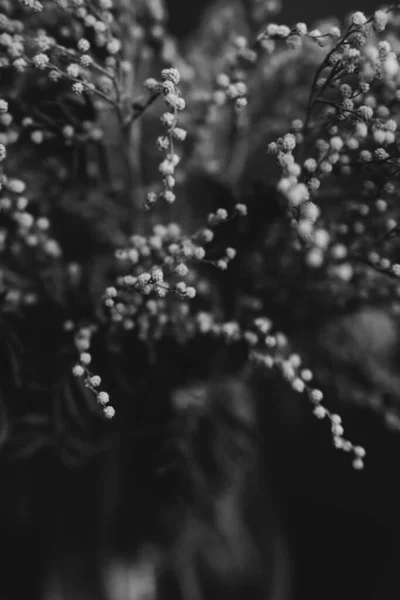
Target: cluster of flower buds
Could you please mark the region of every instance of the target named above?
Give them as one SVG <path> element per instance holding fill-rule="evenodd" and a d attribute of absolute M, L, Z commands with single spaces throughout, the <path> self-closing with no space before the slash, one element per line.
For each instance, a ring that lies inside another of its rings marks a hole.
<path fill-rule="evenodd" d="M 76 348 L 79 353 L 79 359 L 72 371 L 74 376 L 83 379 L 85 386 L 95 394 L 98 404 L 102 409 L 104 416 L 108 419 L 113 418 L 115 414 L 115 409 L 109 404 L 110 400 L 108 392 L 100 390 L 101 382 L 101 378 L 90 371 L 89 366 L 92 361 L 92 357 L 90 351 L 92 337 L 96 330 L 96 326 L 85 326 L 80 328 L 75 332 L 74 339 Z"/>
<path fill-rule="evenodd" d="M 113 9 L 115 8 L 114 4 L 114 0 L 98 0 L 95 6 L 87 0 L 51 0 L 51 2 L 47 2 L 36 0 L 17 0 L 20 4 L 36 12 L 46 12 L 46 9 L 51 8 L 54 10 L 54 5 L 61 7 L 64 11 L 68 13 L 72 19 L 82 23 L 85 28 L 92 29 L 94 36 L 96 45 L 103 48 L 106 48 L 109 53 L 112 54 L 118 51 L 113 44 L 112 27 L 114 23 Z M 64 35 L 68 34 L 67 26 L 64 27 Z"/>
<path fill-rule="evenodd" d="M 337 414 L 330 412 L 327 407 L 323 405 L 323 393 L 320 389 L 313 387 L 311 383 L 314 377 L 311 370 L 303 367 L 301 357 L 297 354 L 291 352 L 286 336 L 279 332 L 273 332 L 273 324 L 268 318 L 258 318 L 255 322 L 255 329 L 244 333 L 244 338 L 250 346 L 250 357 L 257 364 L 269 368 L 276 367 L 295 392 L 307 395 L 313 406 L 313 414 L 320 419 L 327 419 L 330 423 L 334 446 L 338 449 L 353 454 L 353 467 L 358 470 L 364 469 L 365 448 L 355 445 L 344 437 L 344 431 L 341 417 Z"/>
<path fill-rule="evenodd" d="M 330 423 L 333 442 L 335 447 L 353 455 L 352 465 L 357 470 L 363 469 L 364 465 L 365 449 L 359 445 L 355 445 L 344 437 L 344 431 L 341 417 L 337 414 L 330 411 L 323 403 L 323 391 L 311 385 L 314 375 L 310 369 L 303 367 L 300 355 L 291 352 L 289 343 L 286 336 L 280 332 L 274 332 L 273 322 L 265 317 L 255 318 L 254 325 L 251 329 L 243 330 L 239 322 L 235 321 L 220 323 L 216 321 L 215 316 L 211 313 L 202 311 L 197 314 L 197 331 L 204 335 L 211 335 L 222 340 L 226 343 L 246 342 L 249 348 L 249 358 L 256 364 L 269 369 L 276 368 L 290 385 L 294 391 L 307 395 L 313 406 L 313 414 L 319 419 L 327 419 Z"/>
<path fill-rule="evenodd" d="M 185 101 L 182 97 L 178 88 L 181 77 L 179 71 L 173 68 L 167 68 L 162 71 L 161 76 L 162 81 L 160 82 L 154 79 L 148 79 L 145 83 L 145 87 L 154 94 L 162 93 L 169 110 L 161 116 L 161 121 L 166 130 L 165 134 L 159 137 L 156 142 L 159 150 L 165 152 L 165 157 L 159 166 L 159 171 L 162 177 L 164 189 L 161 193 L 150 192 L 147 196 L 145 204 L 145 209 L 151 209 L 156 203 L 159 198 L 161 198 L 171 205 L 175 201 L 176 197 L 174 190 L 176 183 L 176 168 L 180 161 L 180 157 L 176 153 L 174 147 L 175 140 L 182 141 L 186 139 L 187 133 L 185 129 L 179 127 L 179 112 L 185 109 Z"/>
<path fill-rule="evenodd" d="M 220 73 L 216 79 L 216 88 L 213 95 L 213 101 L 217 106 L 221 106 L 229 101 L 233 101 L 236 109 L 239 111 L 246 107 L 248 102 L 247 97 L 248 90 L 245 82 L 240 80 L 236 81 L 232 79 L 227 73 Z"/>
<path fill-rule="evenodd" d="M 279 43 L 284 42 L 290 48 L 299 50 L 305 41 L 310 41 L 316 43 L 319 47 L 323 48 L 329 44 L 338 40 L 342 35 L 340 29 L 336 26 L 330 26 L 326 32 L 322 32 L 318 29 L 309 29 L 306 23 L 302 22 L 298 22 L 293 28 L 283 24 L 269 23 L 258 36 L 257 40 L 262 49 L 270 54 L 274 51 Z"/>
<path fill-rule="evenodd" d="M 11 66 L 20 74 L 29 69 L 34 68 L 42 72 L 52 82 L 69 81 L 73 92 L 78 95 L 85 93 L 94 94 L 99 102 L 117 107 L 120 96 L 118 76 L 118 68 L 122 62 L 120 59 L 121 41 L 111 32 L 114 19 L 112 11 L 113 0 L 100 2 L 100 6 L 95 9 L 88 1 L 64 0 L 58 2 L 70 15 L 76 26 L 69 28 L 65 26 L 62 31 L 62 35 L 56 38 L 48 34 L 45 28 L 47 24 L 47 10 L 41 11 L 47 4 L 29 0 L 25 0 L 21 3 L 35 12 L 43 12 L 43 23 L 35 17 L 21 21 L 2 14 L 2 28 L 4 32 L 0 34 L 1 44 L 4 49 L 1 64 L 5 67 Z M 91 51 L 91 45 L 101 48 L 105 58 L 99 61 Z M 90 42 L 82 35 L 86 29 L 92 29 L 94 34 L 89 36 L 92 41 Z M 68 43 L 63 44 L 61 40 L 63 36 L 68 38 Z M 57 10 L 53 2 L 48 10 Z"/>
<path fill-rule="evenodd" d="M 212 95 L 212 102 L 217 106 L 221 106 L 232 102 L 239 113 L 248 105 L 248 86 L 246 82 L 249 68 L 258 62 L 258 54 L 254 46 L 245 36 L 239 35 L 234 38 L 232 43 L 233 47 L 229 55 L 226 71 L 218 74 L 215 80 L 215 88 Z"/>
<path fill-rule="evenodd" d="M 150 236 L 133 235 L 127 247 L 117 250 L 116 255 L 125 274 L 117 279 L 115 287 L 109 287 L 104 294 L 104 303 L 110 314 L 113 322 L 122 324 L 125 329 L 130 330 L 138 326 L 140 338 L 144 338 L 155 329 L 159 332 L 163 325 L 167 326 L 172 318 L 177 318 L 173 302 L 168 297 L 176 295 L 181 299 L 191 300 L 196 294 L 195 288 L 187 283 L 192 275 L 187 263 L 200 258 L 200 247 L 195 245 L 190 239 L 184 239 L 181 228 L 177 223 L 171 223 L 167 226 L 155 225 Z M 202 248 L 201 257 L 206 253 Z"/>
<path fill-rule="evenodd" d="M 309 32 L 301 23 L 292 29 L 270 24 L 262 35 L 263 40 L 277 39 L 294 35 L 307 36 L 323 42 L 327 50 L 314 78 L 309 98 L 305 120 L 296 119 L 292 124 L 292 131 L 269 145 L 269 152 L 276 155 L 282 174 L 277 186 L 278 190 L 286 196 L 292 225 L 300 240 L 306 262 L 310 268 L 325 267 L 330 275 L 346 282 L 369 280 L 361 273 L 370 267 L 396 277 L 398 256 L 382 258 L 375 240 L 386 241 L 393 230 L 397 232 L 398 212 L 394 198 L 398 186 L 396 178 L 399 158 L 396 134 L 400 115 L 398 106 L 400 71 L 396 53 L 387 39 L 381 39 L 380 34 L 396 23 L 392 9 L 377 10 L 369 19 L 361 11 L 351 15 L 347 29 L 342 33 L 334 28 L 323 34 L 317 30 Z M 338 208 L 333 219 L 320 198 L 345 187 L 358 200 L 353 203 L 350 199 L 341 207 L 342 213 L 338 218 Z M 355 183 L 361 176 L 362 184 L 357 188 Z"/>
<path fill-rule="evenodd" d="M 62 252 L 60 246 L 56 240 L 51 236 L 51 225 L 49 219 L 44 216 L 34 216 L 34 211 L 29 210 L 30 201 L 26 193 L 26 184 L 21 179 L 7 175 L 4 168 L 7 151 L 5 144 L 0 143 L 0 202 L 0 213 L 9 220 L 9 227 L 2 228 L 0 236 L 0 251 L 10 250 L 14 255 L 21 257 L 29 252 L 30 259 L 33 251 L 36 259 L 40 262 L 45 262 L 60 259 Z M 11 124 L 12 118 L 8 110 L 8 103 L 0 98 L 0 122 L 4 125 Z M 31 304 L 35 296 L 30 289 L 27 293 L 17 295 L 20 301 Z M 2 142 L 13 141 L 9 136 L 1 134 Z M 8 299 L 16 298 L 15 294 L 9 294 Z"/>
<path fill-rule="evenodd" d="M 118 277 L 115 285 L 107 289 L 103 298 L 104 303 L 114 323 L 120 323 L 125 330 L 132 330 L 138 326 L 139 337 L 146 340 L 149 335 L 160 337 L 160 332 L 173 323 L 175 327 L 181 328 L 182 320 L 186 320 L 190 335 L 196 331 L 196 320 L 189 319 L 190 309 L 187 302 L 195 298 L 197 294 L 197 286 L 207 295 L 209 287 L 197 268 L 199 263 L 207 263 L 226 271 L 230 261 L 236 257 L 236 250 L 228 246 L 220 260 L 208 260 L 206 247 L 214 238 L 214 228 L 223 223 L 247 214 L 247 206 L 238 202 L 231 214 L 221 208 L 208 216 L 208 226 L 200 229 L 191 235 L 185 235 L 178 223 L 160 224 L 154 226 L 150 235 L 136 235 L 131 236 L 129 245 L 116 251 L 116 256 L 125 274 Z M 180 302 L 176 304 L 176 297 Z"/>

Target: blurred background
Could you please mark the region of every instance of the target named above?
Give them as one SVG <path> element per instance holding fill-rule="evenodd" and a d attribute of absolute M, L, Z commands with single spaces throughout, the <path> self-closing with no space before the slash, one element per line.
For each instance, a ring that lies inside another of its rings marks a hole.
<path fill-rule="evenodd" d="M 303 0 L 301 3 L 293 0 L 287 0 L 282 3 L 282 10 L 277 21 L 289 25 L 298 22 L 305 22 L 310 25 L 314 21 L 331 17 L 341 19 L 351 12 L 358 10 L 362 10 L 368 12 L 376 8 L 379 3 L 369 0 L 363 0 L 362 4 L 353 1 L 349 2 L 345 0 L 322 2 L 315 0 Z M 169 23 L 171 31 L 178 37 L 182 39 L 191 33 L 199 23 L 202 16 L 208 7 L 213 4 L 213 0 L 169 0 L 166 2 L 170 15 Z M 246 0 L 243 0 L 243 4 L 246 5 Z"/>

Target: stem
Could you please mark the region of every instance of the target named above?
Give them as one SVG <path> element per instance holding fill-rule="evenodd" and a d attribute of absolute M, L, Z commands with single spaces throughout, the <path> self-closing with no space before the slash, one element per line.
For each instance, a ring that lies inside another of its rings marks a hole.
<path fill-rule="evenodd" d="M 132 107 L 133 111 L 131 116 L 126 125 L 131 125 L 135 121 L 140 118 L 147 109 L 159 98 L 161 94 L 160 92 L 156 92 L 149 96 L 144 104 L 133 102 Z"/>
<path fill-rule="evenodd" d="M 127 196 L 129 228 L 129 233 L 135 231 L 140 232 L 143 226 L 143 186 L 142 175 L 141 152 L 140 152 L 142 137 L 142 129 L 140 121 L 131 124 L 123 129 L 122 136 L 125 157 L 128 171 L 126 192 Z"/>

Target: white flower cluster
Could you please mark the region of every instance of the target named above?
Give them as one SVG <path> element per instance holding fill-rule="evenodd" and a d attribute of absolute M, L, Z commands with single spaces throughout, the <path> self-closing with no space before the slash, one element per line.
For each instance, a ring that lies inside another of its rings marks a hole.
<path fill-rule="evenodd" d="M 388 41 L 376 39 L 376 34 L 385 30 L 392 18 L 390 10 L 379 10 L 369 19 L 361 11 L 351 15 L 348 30 L 343 34 L 330 31 L 328 36 L 330 47 L 317 72 L 309 98 L 306 119 L 293 121 L 292 131 L 269 145 L 269 152 L 276 155 L 282 174 L 277 186 L 278 190 L 286 196 L 293 227 L 302 241 L 307 264 L 314 268 L 328 264 L 328 271 L 344 281 L 352 281 L 354 269 L 351 263 L 355 255 L 353 249 L 361 245 L 356 239 L 348 249 L 343 241 L 353 232 L 354 236 L 365 235 L 367 225 L 360 220 L 341 224 L 335 232 L 329 224 L 324 225 L 324 215 L 318 204 L 324 180 L 332 181 L 331 176 L 352 177 L 355 165 L 360 164 L 375 170 L 379 167 L 381 175 L 395 173 L 398 157 L 395 149 L 397 124 L 397 88 L 400 82 L 400 72 L 396 54 Z M 326 38 L 318 31 L 306 32 L 306 28 L 299 25 L 291 31 L 269 24 L 263 35 L 263 39 L 289 37 L 296 34 L 318 39 Z M 385 100 L 379 101 L 370 88 L 376 82 L 382 82 L 387 91 Z M 359 207 L 360 215 L 366 218 L 374 213 L 366 203 Z M 375 261 L 378 267 L 394 275 L 396 271 L 384 258 L 384 269 Z M 398 223 L 390 215 L 384 225 L 389 231 Z M 369 180 L 364 183 L 369 196 L 374 193 L 374 182 Z M 308 146 L 311 126 L 313 130 L 313 147 Z M 394 97 L 392 103 L 388 104 L 390 96 Z M 380 212 L 380 204 L 375 207 Z M 331 265 L 332 261 L 340 264 Z"/>
<path fill-rule="evenodd" d="M 147 196 L 145 204 L 145 209 L 151 209 L 160 197 L 170 204 L 176 201 L 176 196 L 174 192 L 176 181 L 175 172 L 180 160 L 174 149 L 174 140 L 183 141 L 186 139 L 187 133 L 184 129 L 178 126 L 179 118 L 179 112 L 185 109 L 185 102 L 180 93 L 178 87 L 181 77 L 178 71 L 173 68 L 163 69 L 161 76 L 161 82 L 151 79 L 146 80 L 145 85 L 151 92 L 163 92 L 165 103 L 168 105 L 169 111 L 164 113 L 161 118 L 162 123 L 166 129 L 165 135 L 161 136 L 157 139 L 157 148 L 167 154 L 159 166 L 159 171 L 162 176 L 164 189 L 161 193 L 150 192 Z"/>
<path fill-rule="evenodd" d="M 76 18 L 83 20 L 86 26 L 94 29 L 96 35 L 92 44 L 106 49 L 106 57 L 100 62 L 94 58 L 94 54 L 90 54 L 91 45 L 85 38 L 77 39 L 77 50 L 62 45 L 59 40 L 50 36 L 41 28 L 33 35 L 24 32 L 24 22 L 8 20 L 4 14 L 4 25 L 10 24 L 4 29 L 19 33 L 1 33 L 1 42 L 5 49 L 2 61 L 3 66 L 12 65 L 18 73 L 23 73 L 27 68 L 32 66 L 47 73 L 49 80 L 54 83 L 64 79 L 71 81 L 71 90 L 79 96 L 85 92 L 95 94 L 105 102 L 116 106 L 120 93 L 116 76 L 117 70 L 120 60 L 121 41 L 113 35 L 110 28 L 114 18 L 111 11 L 112 3 L 104 3 L 104 7 L 110 5 L 110 9 L 102 8 L 95 15 L 91 7 L 83 0 L 57 0 L 58 4 Z M 18 0 L 27 7 L 39 11 L 43 8 L 42 3 L 31 0 Z"/>
<path fill-rule="evenodd" d="M 237 321 L 218 323 L 212 313 L 200 312 L 197 316 L 197 328 L 200 333 L 223 339 L 228 344 L 245 341 L 249 348 L 249 357 L 255 364 L 269 369 L 276 368 L 290 385 L 295 392 L 307 395 L 313 407 L 313 414 L 319 419 L 327 419 L 330 423 L 334 446 L 338 449 L 353 455 L 352 465 L 355 470 L 363 470 L 366 451 L 362 446 L 356 445 L 344 437 L 344 430 L 341 417 L 337 414 L 330 412 L 323 402 L 324 396 L 321 390 L 311 385 L 314 378 L 312 371 L 302 365 L 301 357 L 296 353 L 290 352 L 290 345 L 285 335 L 280 332 L 274 332 L 273 322 L 269 318 L 261 317 L 255 319 L 253 329 L 243 330 Z"/>
<path fill-rule="evenodd" d="M 341 417 L 337 414 L 330 412 L 327 407 L 323 405 L 323 391 L 310 385 L 314 377 L 311 370 L 303 367 L 301 357 L 295 353 L 291 353 L 286 336 L 279 332 L 272 333 L 273 326 L 270 320 L 265 318 L 260 318 L 255 321 L 256 331 L 247 332 L 244 337 L 252 348 L 250 356 L 255 363 L 268 368 L 276 367 L 295 392 L 306 393 L 313 406 L 313 414 L 319 419 L 326 419 L 330 421 L 331 431 L 335 448 L 354 454 L 352 464 L 356 470 L 362 470 L 364 466 L 365 448 L 355 445 L 344 437 L 344 430 Z"/>
<path fill-rule="evenodd" d="M 2 194 L 0 201 L 0 211 L 14 222 L 15 232 L 14 236 L 9 236 L 6 229 L 1 229 L 1 249 L 11 248 L 14 253 L 20 256 L 27 255 L 31 256 L 34 249 L 34 257 L 41 261 L 49 261 L 60 260 L 62 253 L 61 248 L 57 241 L 51 236 L 51 225 L 49 219 L 42 215 L 34 216 L 34 211 L 30 212 L 29 207 L 30 202 L 26 192 L 26 183 L 19 178 L 7 176 L 2 163 L 7 155 L 7 144 L 17 141 L 17 136 L 13 136 L 11 129 L 9 134 L 2 134 L 1 139 L 6 144 L 0 143 L 0 187 Z M 12 118 L 8 111 L 8 104 L 4 99 L 0 99 L 0 120 L 2 124 L 12 125 Z M 18 294 L 18 299 L 23 300 L 24 295 Z M 29 297 L 33 297 L 29 291 Z"/>
<path fill-rule="evenodd" d="M 94 375 L 88 368 L 92 361 L 92 356 L 90 352 L 91 342 L 92 337 L 96 330 L 96 326 L 91 326 L 79 327 L 74 336 L 75 346 L 79 353 L 79 359 L 72 370 L 74 377 L 83 378 L 84 385 L 95 394 L 99 406 L 101 406 L 103 414 L 107 419 L 113 418 L 115 414 L 115 409 L 109 404 L 110 398 L 107 392 L 99 390 L 101 383 L 101 379 L 98 375 Z"/>

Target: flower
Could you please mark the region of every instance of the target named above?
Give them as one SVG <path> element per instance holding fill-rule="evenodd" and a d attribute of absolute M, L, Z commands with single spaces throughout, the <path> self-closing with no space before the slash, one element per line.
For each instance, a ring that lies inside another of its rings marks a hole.
<path fill-rule="evenodd" d="M 289 152 L 293 150 L 296 146 L 296 140 L 294 135 L 292 134 L 287 134 L 281 139 L 280 144 L 281 148 L 286 152 Z"/>
<path fill-rule="evenodd" d="M 117 290 L 113 285 L 112 287 L 108 287 L 105 291 L 105 293 L 106 297 L 111 298 L 116 298 L 118 293 Z"/>
<path fill-rule="evenodd" d="M 351 20 L 352 24 L 356 26 L 360 26 L 364 25 L 367 21 L 367 19 L 364 13 L 360 11 L 357 11 L 351 15 Z"/>
<path fill-rule="evenodd" d="M 115 415 L 115 409 L 111 406 L 106 406 L 103 410 L 103 412 L 106 418 L 109 419 L 113 418 Z"/>
<path fill-rule="evenodd" d="M 158 81 L 153 78 L 149 78 L 144 81 L 144 87 L 150 91 L 154 91 L 158 89 L 159 85 L 160 85 Z"/>
<path fill-rule="evenodd" d="M 336 152 L 340 152 L 340 151 L 343 147 L 344 143 L 343 139 L 339 136 L 335 136 L 331 138 L 330 143 L 331 148 Z"/>
<path fill-rule="evenodd" d="M 176 127 L 172 130 L 172 132 L 173 136 L 180 141 L 184 141 L 186 139 L 187 135 L 187 131 L 182 128 Z"/>
<path fill-rule="evenodd" d="M 400 264 L 396 263 L 391 266 L 392 273 L 393 272 L 396 276 L 400 277 Z"/>
<path fill-rule="evenodd" d="M 374 14 L 373 20 L 374 26 L 377 32 L 381 32 L 385 29 L 388 22 L 388 15 L 386 11 L 384 10 L 377 10 Z"/>
<path fill-rule="evenodd" d="M 43 131 L 39 130 L 35 130 L 37 131 L 33 131 L 30 135 L 31 139 L 34 143 L 39 144 L 43 141 L 44 137 L 44 135 Z"/>
<path fill-rule="evenodd" d="M 91 356 L 89 353 L 85 352 L 84 352 L 80 354 L 80 362 L 84 365 L 89 365 L 91 361 Z"/>
<path fill-rule="evenodd" d="M 170 190 L 165 190 L 163 193 L 163 198 L 170 204 L 172 204 L 176 199 L 176 195 Z"/>
<path fill-rule="evenodd" d="M 14 68 L 19 72 L 23 72 L 26 68 L 28 65 L 27 61 L 23 58 L 17 58 L 13 63 Z"/>
<path fill-rule="evenodd" d="M 79 377 L 83 376 L 85 372 L 84 368 L 80 365 L 78 364 L 73 367 L 73 372 L 74 376 Z"/>
<path fill-rule="evenodd" d="M 184 110 L 186 105 L 185 100 L 181 97 L 174 93 L 170 93 L 165 96 L 165 99 L 166 103 L 170 105 L 170 106 L 178 111 L 180 111 Z"/>
<path fill-rule="evenodd" d="M 161 121 L 164 125 L 168 127 L 172 127 L 175 123 L 176 121 L 176 117 L 173 113 L 167 112 L 161 116 Z"/>
<path fill-rule="evenodd" d="M 49 58 L 46 54 L 42 53 L 38 54 L 33 57 L 33 62 L 36 67 L 40 69 L 43 69 L 47 67 L 49 63 Z"/>
<path fill-rule="evenodd" d="M 363 119 L 368 120 L 372 118 L 373 114 L 373 109 L 369 106 L 363 105 L 358 108 L 357 112 Z"/>
<path fill-rule="evenodd" d="M 67 73 L 70 77 L 77 78 L 79 75 L 80 69 L 79 65 L 75 63 L 71 63 L 67 68 Z"/>
<path fill-rule="evenodd" d="M 304 167 L 309 173 L 313 173 L 316 171 L 317 167 L 317 161 L 313 158 L 308 158 L 304 163 Z"/>
<path fill-rule="evenodd" d="M 296 33 L 301 36 L 305 36 L 307 33 L 307 31 L 308 29 L 306 24 L 301 22 L 296 24 L 295 29 Z"/>
<path fill-rule="evenodd" d="M 322 406 L 316 406 L 313 411 L 313 413 L 317 418 L 322 419 L 327 415 L 327 413 L 326 409 Z"/>
<path fill-rule="evenodd" d="M 317 389 L 314 389 L 310 391 L 310 398 L 315 402 L 321 402 L 323 399 L 323 394 L 321 390 Z"/>
<path fill-rule="evenodd" d="M 91 56 L 87 54 L 85 54 L 81 56 L 80 61 L 81 65 L 86 68 L 90 66 L 93 62 L 93 60 Z"/>
<path fill-rule="evenodd" d="M 83 38 L 79 40 L 77 46 L 79 51 L 85 53 L 89 51 L 90 47 L 90 42 L 86 39 Z"/>
<path fill-rule="evenodd" d="M 246 205 L 239 203 L 235 205 L 235 209 L 238 214 L 242 216 L 246 216 L 247 214 L 247 209 Z"/>
<path fill-rule="evenodd" d="M 107 51 L 111 54 L 116 54 L 120 51 L 121 47 L 121 41 L 115 38 L 113 39 L 107 43 Z"/>
<path fill-rule="evenodd" d="M 174 68 L 167 68 L 162 70 L 161 75 L 162 79 L 165 81 L 169 81 L 173 83 L 176 87 L 178 85 L 181 79 L 181 76 L 178 70 Z"/>
<path fill-rule="evenodd" d="M 287 194 L 286 194 L 290 205 L 295 207 L 308 200 L 309 198 L 309 192 L 306 185 L 303 183 L 297 183 L 292 187 L 288 190 Z"/>
<path fill-rule="evenodd" d="M 17 179 L 10 179 L 7 184 L 9 189 L 13 192 L 17 194 L 23 194 L 26 188 L 26 184 L 21 180 Z"/>
<path fill-rule="evenodd" d="M 102 405 L 104 405 L 108 403 L 110 399 L 108 393 L 104 391 L 102 391 L 98 393 L 97 397 L 97 401 Z"/>
<path fill-rule="evenodd" d="M 84 89 L 84 88 L 83 84 L 79 82 L 75 82 L 72 86 L 72 90 L 75 94 L 79 95 L 83 93 Z"/>
<path fill-rule="evenodd" d="M 238 110 L 242 110 L 243 109 L 247 106 L 248 102 L 249 101 L 245 98 L 239 98 L 235 101 L 235 105 Z"/>

